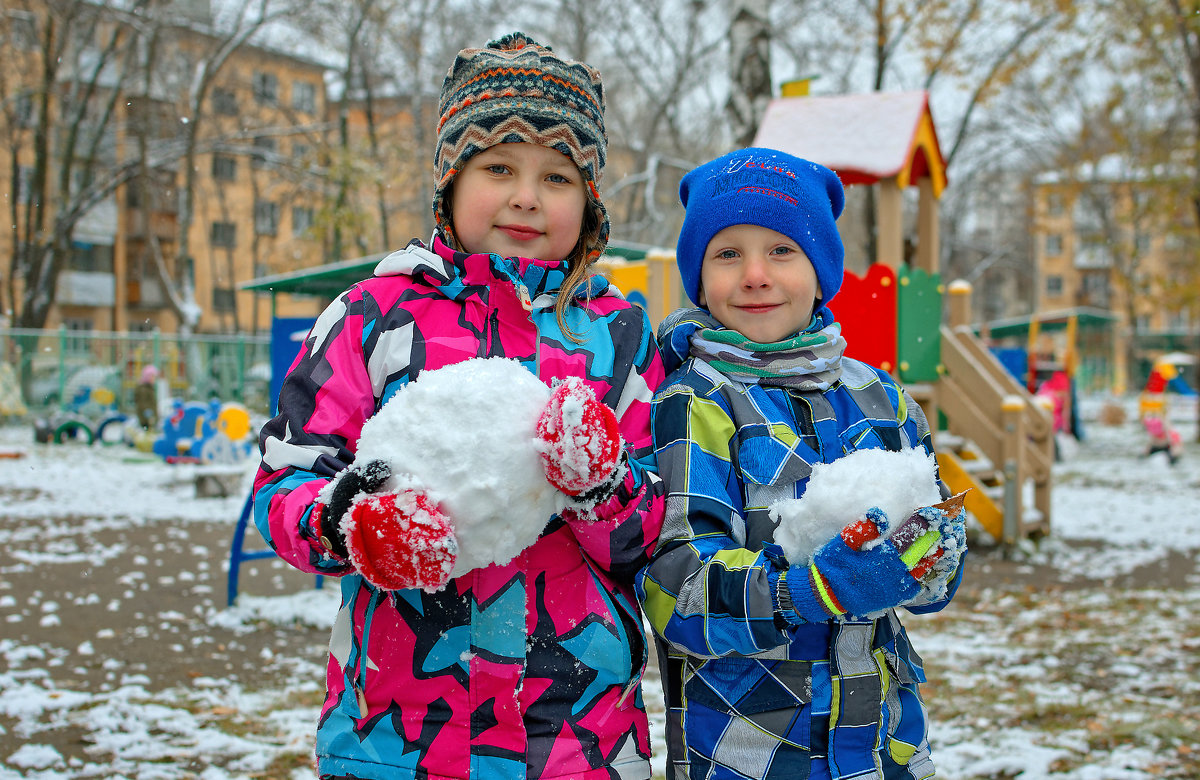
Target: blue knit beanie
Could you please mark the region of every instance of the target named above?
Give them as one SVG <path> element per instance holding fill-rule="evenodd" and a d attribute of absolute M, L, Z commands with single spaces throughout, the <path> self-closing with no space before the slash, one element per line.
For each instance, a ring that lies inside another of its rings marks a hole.
<path fill-rule="evenodd" d="M 836 174 L 824 166 L 767 148 L 745 148 L 724 155 L 694 169 L 684 176 L 680 185 L 680 198 L 686 213 L 677 247 L 677 261 L 685 291 L 692 302 L 698 305 L 702 263 L 709 241 L 725 227 L 743 224 L 765 227 L 787 236 L 796 242 L 814 267 L 821 292 L 821 303 L 827 305 L 842 285 L 844 248 L 835 223 L 844 206 L 844 189 Z"/>

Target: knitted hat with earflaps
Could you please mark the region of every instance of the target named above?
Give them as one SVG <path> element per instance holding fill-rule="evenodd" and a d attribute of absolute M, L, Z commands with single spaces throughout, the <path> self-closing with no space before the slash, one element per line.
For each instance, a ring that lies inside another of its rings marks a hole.
<path fill-rule="evenodd" d="M 473 156 L 499 143 L 526 142 L 552 148 L 569 157 L 581 171 L 589 204 L 594 212 L 596 229 L 583 237 L 583 255 L 588 263 L 598 259 L 607 244 L 610 224 L 597 187 L 606 160 L 606 135 L 603 121 L 604 99 L 600 73 L 585 63 L 566 59 L 518 31 L 480 47 L 460 50 L 445 79 L 439 103 L 438 134 L 434 162 L 437 179 L 433 197 L 433 209 L 438 231 L 448 246 L 461 248 L 455 237 L 447 195 L 456 176 Z"/>

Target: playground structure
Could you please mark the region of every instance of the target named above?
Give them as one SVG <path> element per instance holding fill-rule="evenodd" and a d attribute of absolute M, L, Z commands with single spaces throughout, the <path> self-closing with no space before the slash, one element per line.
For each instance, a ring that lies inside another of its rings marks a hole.
<path fill-rule="evenodd" d="M 1168 393 L 1174 393 L 1186 397 L 1195 397 L 1198 393 L 1187 382 L 1180 367 L 1194 364 L 1196 358 L 1185 353 L 1173 352 L 1162 355 L 1154 361 L 1146 384 L 1139 397 L 1139 418 L 1156 417 L 1165 420 L 1167 416 Z"/>
<path fill-rule="evenodd" d="M 955 494 L 970 487 L 966 507 L 994 539 L 1004 544 L 1049 533 L 1051 476 L 1054 448 L 1051 414 L 1010 374 L 970 327 L 970 285 L 962 281 L 950 285 L 949 320 L 942 322 L 944 289 L 938 273 L 938 201 L 946 185 L 945 167 L 925 91 L 816 97 L 787 91 L 768 105 L 754 143 L 818 162 L 834 170 L 846 185 L 868 184 L 876 186 L 877 238 L 875 259 L 861 278 L 849 271 L 833 305 L 848 343 L 847 354 L 878 366 L 897 376 L 923 408 L 934 429 L 941 476 Z M 904 261 L 904 188 L 917 187 L 916 250 L 911 268 Z"/>

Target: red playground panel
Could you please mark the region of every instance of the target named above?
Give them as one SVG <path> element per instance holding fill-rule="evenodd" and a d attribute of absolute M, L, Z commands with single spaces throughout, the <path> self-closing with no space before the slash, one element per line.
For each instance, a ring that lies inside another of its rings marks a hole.
<path fill-rule="evenodd" d="M 897 363 L 897 281 L 895 271 L 884 263 L 875 263 L 870 266 L 864 279 L 846 271 L 842 285 L 830 307 L 842 327 L 842 333 L 847 342 L 846 355 L 895 374 Z"/>

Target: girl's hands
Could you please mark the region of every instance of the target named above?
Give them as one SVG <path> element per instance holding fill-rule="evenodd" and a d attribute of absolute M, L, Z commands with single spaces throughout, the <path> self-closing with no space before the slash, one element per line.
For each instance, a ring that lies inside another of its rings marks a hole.
<path fill-rule="evenodd" d="M 565 494 L 590 501 L 603 500 L 615 489 L 621 466 L 622 443 L 615 414 L 608 406 L 597 400 L 593 391 L 579 377 L 568 377 L 556 386 L 540 417 L 537 427 L 537 442 L 548 481 Z"/>
<path fill-rule="evenodd" d="M 391 476 L 389 465 L 379 459 L 351 466 L 338 476 L 327 504 L 318 503 L 314 511 L 322 545 L 333 554 L 349 561 L 369 583 L 382 590 L 397 590 L 417 587 L 432 591 L 441 588 L 449 579 L 459 551 L 453 525 L 424 491 L 410 489 L 383 493 L 379 492 Z"/>
<path fill-rule="evenodd" d="M 431 592 L 440 589 L 448 582 L 457 557 L 458 547 L 452 524 L 425 492 L 416 490 L 403 490 L 397 493 L 369 494 L 356 498 L 342 526 L 350 561 L 365 579 L 375 587 L 385 590 L 420 588 Z"/>

